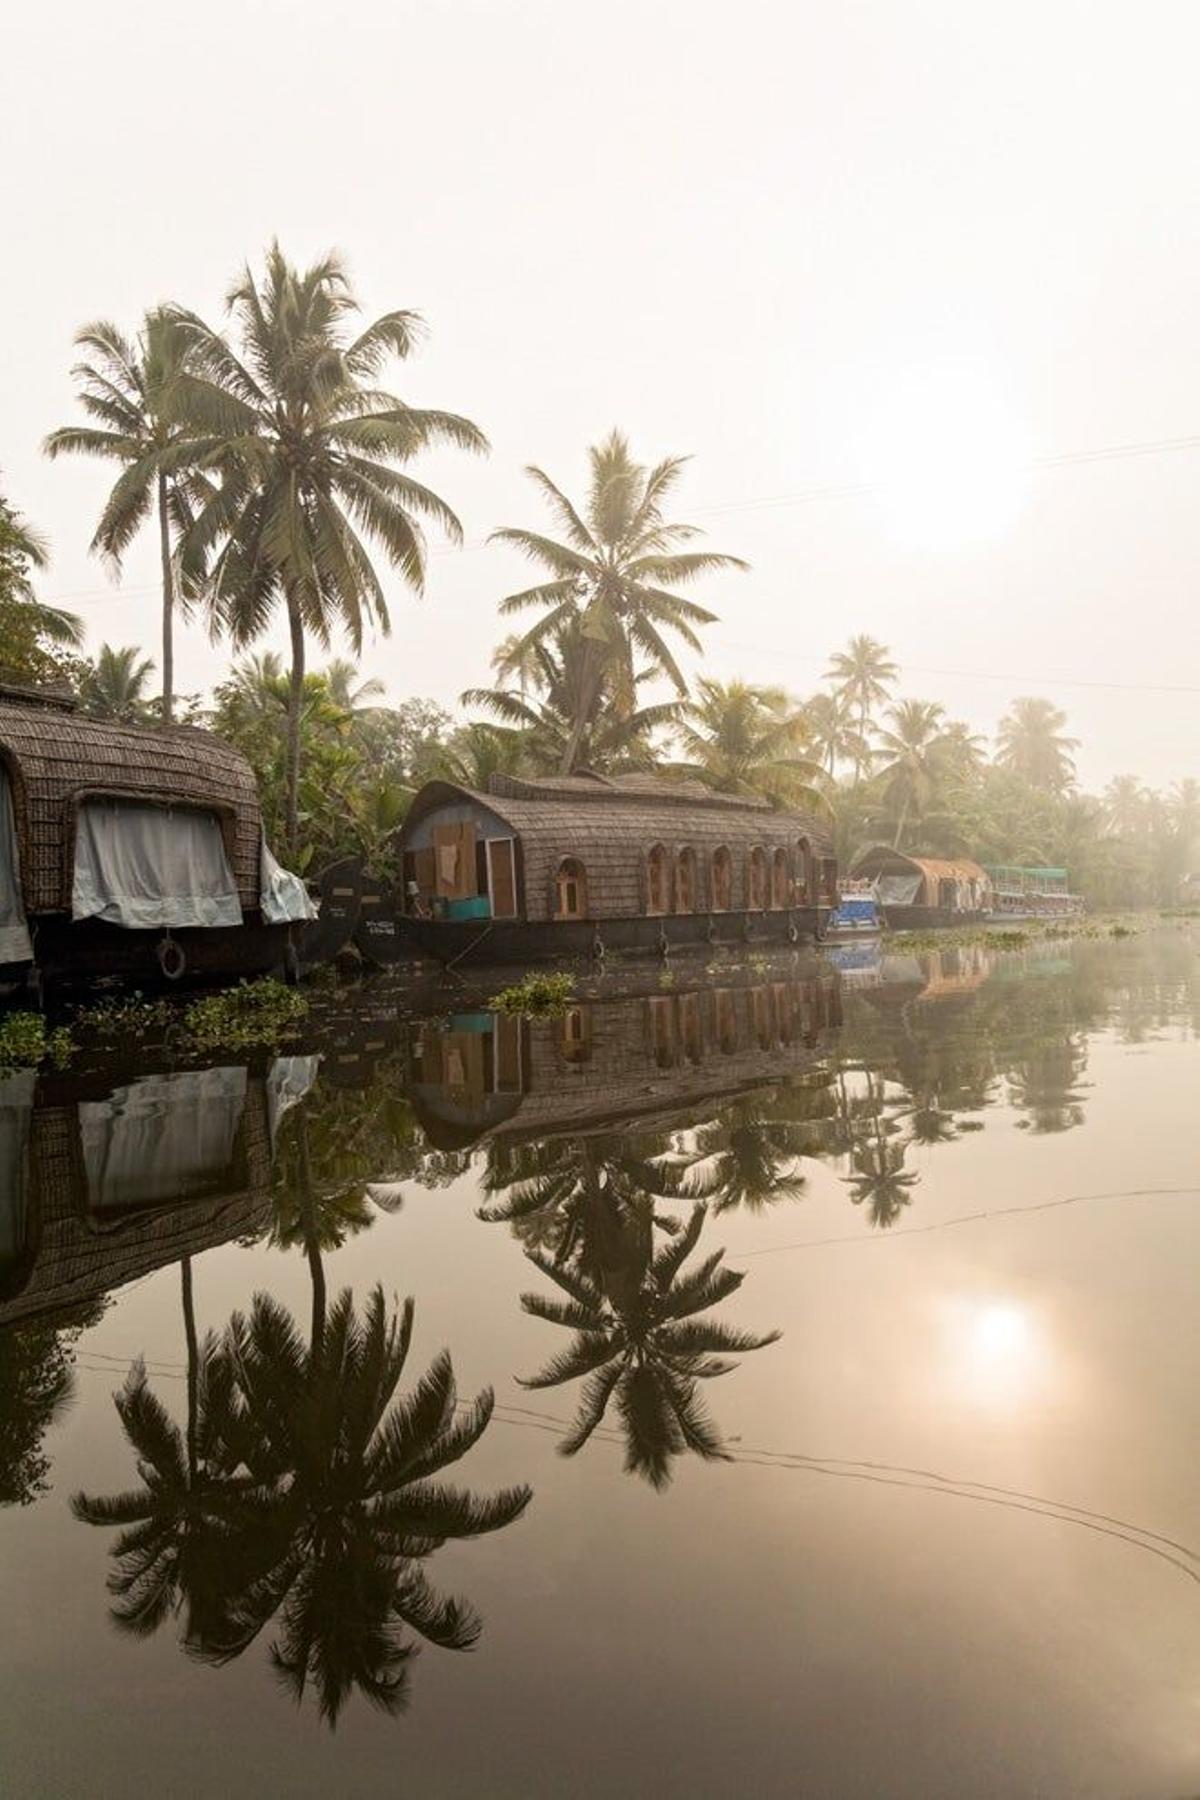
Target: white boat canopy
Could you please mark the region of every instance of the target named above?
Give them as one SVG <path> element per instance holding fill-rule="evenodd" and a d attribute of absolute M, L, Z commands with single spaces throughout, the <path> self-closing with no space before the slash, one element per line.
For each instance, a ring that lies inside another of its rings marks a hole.
<path fill-rule="evenodd" d="M 9 780 L 4 767 L 0 763 L 0 964 L 31 961 L 33 953 L 22 900 L 19 854 Z"/>
<path fill-rule="evenodd" d="M 94 918 L 130 929 L 240 926 L 242 909 L 217 815 L 189 807 L 169 807 L 122 799 L 84 800 L 77 814 L 72 905 L 75 920 Z"/>

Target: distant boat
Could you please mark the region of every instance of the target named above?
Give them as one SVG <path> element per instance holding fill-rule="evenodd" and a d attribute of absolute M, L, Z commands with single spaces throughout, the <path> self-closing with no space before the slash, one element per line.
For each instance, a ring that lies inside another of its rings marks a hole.
<path fill-rule="evenodd" d="M 860 853 L 850 868 L 850 879 L 870 886 L 889 929 L 925 929 L 959 926 L 989 921 L 994 907 L 994 892 L 990 878 L 982 866 L 971 859 L 940 859 L 910 855 L 888 846 L 876 845 Z"/>

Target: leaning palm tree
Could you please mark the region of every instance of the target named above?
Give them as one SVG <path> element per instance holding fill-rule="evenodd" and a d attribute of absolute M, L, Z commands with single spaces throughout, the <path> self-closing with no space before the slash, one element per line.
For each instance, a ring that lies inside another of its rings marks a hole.
<path fill-rule="evenodd" d="M 392 357 L 406 359 L 415 348 L 423 328 L 416 313 L 393 310 L 352 335 L 349 323 L 357 307 L 341 262 L 331 254 L 301 273 L 274 244 L 261 281 L 247 268 L 228 298 L 241 335 L 242 354 L 193 313 L 174 314 L 188 338 L 194 372 L 181 399 L 202 439 L 207 465 L 221 480 L 183 542 L 183 566 L 194 581 L 207 572 L 206 594 L 214 625 L 241 647 L 259 635 L 278 605 L 287 613 L 291 650 L 285 829 L 291 850 L 297 846 L 303 698 L 307 639 L 328 645 L 336 627 L 344 631 L 357 654 L 368 623 L 391 629 L 383 587 L 364 537 L 375 542 L 408 586 L 419 594 L 425 585 L 426 551 L 420 520 L 432 520 L 453 541 L 461 541 L 460 521 L 444 500 L 398 467 L 438 442 L 483 452 L 487 440 L 473 423 L 453 413 L 412 408 L 374 383 Z"/>
<path fill-rule="evenodd" d="M 722 1266 L 724 1251 L 719 1249 L 688 1273 L 682 1267 L 698 1243 L 706 1214 L 703 1206 L 696 1207 L 685 1228 L 655 1253 L 644 1208 L 626 1209 L 614 1204 L 602 1258 L 596 1266 L 566 1264 L 537 1250 L 527 1250 L 528 1259 L 567 1296 L 565 1301 L 534 1292 L 522 1295 L 523 1310 L 575 1332 L 572 1342 L 523 1386 L 542 1389 L 587 1376 L 576 1419 L 559 1447 L 564 1456 L 576 1454 L 597 1429 L 614 1397 L 626 1445 L 625 1467 L 661 1490 L 670 1480 L 672 1459 L 688 1450 L 706 1459 L 725 1459 L 720 1433 L 698 1397 L 698 1383 L 733 1371 L 728 1353 L 756 1350 L 776 1341 L 780 1333 L 751 1334 L 719 1320 L 698 1317 L 739 1289 L 745 1276 Z"/>
<path fill-rule="evenodd" d="M 868 757 L 867 749 L 873 711 L 887 699 L 896 680 L 898 669 L 887 648 L 869 635 L 859 634 L 851 638 L 845 650 L 834 654 L 825 678 L 835 683 L 835 691 L 856 716 L 856 731 L 860 748 L 855 764 L 855 782 L 859 782 Z"/>
<path fill-rule="evenodd" d="M 82 327 L 74 342 L 90 355 L 72 368 L 82 407 L 93 424 L 59 428 L 46 439 L 45 450 L 51 458 L 64 454 L 91 455 L 122 465 L 92 539 L 91 549 L 119 572 L 122 558 L 144 523 L 154 517 L 158 526 L 162 591 L 162 718 L 168 725 L 173 719 L 174 615 L 182 593 L 176 581 L 176 540 L 192 521 L 194 503 L 206 486 L 195 474 L 190 424 L 180 405 L 180 381 L 188 365 L 189 337 L 167 308 L 147 312 L 141 332 L 133 341 L 107 320 Z"/>
<path fill-rule="evenodd" d="M 939 794 L 939 751 L 944 731 L 944 710 L 938 703 L 910 700 L 900 702 L 888 711 L 889 726 L 879 731 L 881 754 L 888 759 L 879 773 L 887 817 L 895 821 L 893 845 L 900 848 L 910 818 L 919 818 L 929 811 Z"/>
<path fill-rule="evenodd" d="M 806 805 L 824 811 L 828 803 L 822 791 L 824 772 L 818 763 L 802 753 L 812 741 L 806 712 L 795 705 L 781 688 L 753 686 L 737 679 L 728 683 L 703 678 L 698 684 L 696 698 L 685 704 L 676 736 L 684 755 L 686 772 L 697 774 L 719 792 L 740 795 L 762 795 L 781 804 Z"/>
<path fill-rule="evenodd" d="M 533 465 L 527 471 L 548 503 L 561 539 L 525 529 L 505 528 L 492 534 L 495 540 L 512 544 L 546 572 L 550 579 L 504 598 L 500 611 L 510 615 L 534 606 L 545 609 L 537 624 L 514 644 L 507 665 L 518 670 L 530 644 L 551 642 L 579 615 L 588 655 L 570 732 L 560 757 L 559 772 L 568 775 L 578 764 L 581 741 L 605 694 L 619 713 L 634 711 L 639 661 L 669 680 L 681 696 L 687 687 L 665 634 L 672 634 L 696 651 L 700 646 L 694 627 L 712 622 L 715 615 L 673 590 L 712 572 L 748 566 L 736 557 L 710 552 L 680 549 L 700 534 L 697 527 L 667 522 L 662 511 L 687 459 L 667 458 L 649 470 L 633 460 L 627 440 L 615 429 L 605 441 L 589 450 L 590 480 L 587 502 L 578 510 L 544 471 Z"/>
<path fill-rule="evenodd" d="M 1066 713 L 1045 698 L 1024 697 L 1014 700 L 998 731 L 998 763 L 1020 775 L 1033 785 L 1055 794 L 1064 794 L 1075 784 L 1075 768 L 1072 754 L 1079 741 L 1065 735 Z"/>
<path fill-rule="evenodd" d="M 81 685 L 81 697 L 84 710 L 93 716 L 131 723 L 144 722 L 150 714 L 150 701 L 146 691 L 154 666 L 150 658 L 143 658 L 135 645 L 117 649 L 103 643 L 94 663 L 88 668 Z"/>

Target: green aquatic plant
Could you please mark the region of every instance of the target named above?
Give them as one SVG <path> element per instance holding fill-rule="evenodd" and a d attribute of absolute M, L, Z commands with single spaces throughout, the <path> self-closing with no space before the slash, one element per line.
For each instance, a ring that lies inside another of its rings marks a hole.
<path fill-rule="evenodd" d="M 267 978 L 198 999 L 187 1008 L 183 1020 L 185 1033 L 192 1047 L 209 1050 L 240 1049 L 277 1043 L 308 1011 L 307 999 L 295 989 L 274 978 Z"/>
<path fill-rule="evenodd" d="M 575 991 L 575 979 L 568 972 L 547 974 L 527 974 L 522 981 L 502 990 L 493 997 L 490 1004 L 494 1010 L 506 1014 L 521 1014 L 539 1017 L 553 1016 L 563 1011 L 572 1001 Z"/>
<path fill-rule="evenodd" d="M 75 1052 L 75 1044 L 70 1030 L 64 1026 L 48 1030 L 45 1019 L 39 1014 L 21 1011 L 9 1013 L 0 1018 L 0 1074 L 18 1068 L 36 1068 L 48 1061 L 56 1068 L 65 1067 Z"/>

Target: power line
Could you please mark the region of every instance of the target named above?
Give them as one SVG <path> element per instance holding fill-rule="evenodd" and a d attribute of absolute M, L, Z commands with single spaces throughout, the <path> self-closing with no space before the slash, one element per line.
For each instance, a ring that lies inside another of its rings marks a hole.
<path fill-rule="evenodd" d="M 1034 458 L 1015 467 L 1037 472 L 1067 467 L 1200 450 L 1200 433 L 1175 437 L 1116 444 Z M 844 501 L 886 491 L 886 483 L 823 484 L 775 495 L 745 497 L 737 500 L 718 501 L 692 509 L 696 516 L 723 516 L 738 512 Z M 97 589 L 83 590 L 46 597 L 49 605 L 71 600 L 101 604 L 111 600 L 159 592 L 157 585 L 108 591 Z M 489 548 L 490 538 L 484 537 L 457 543 L 434 544 L 426 553 L 431 557 L 456 556 Z M 1195 688 L 1165 691 L 1196 692 Z"/>
<path fill-rule="evenodd" d="M 901 662 L 898 666 L 903 670 L 911 673 L 958 679 L 1002 682 L 1011 686 L 1063 687 L 1131 692 L 1146 692 L 1194 696 L 1200 693 L 1200 686 L 1153 683 L 1128 683 L 1079 678 L 1023 674 L 1018 675 L 987 671 L 972 671 Z M 826 663 L 828 659 L 782 649 L 776 645 L 769 646 L 725 639 L 727 647 L 752 655 L 799 662 L 814 665 Z"/>

